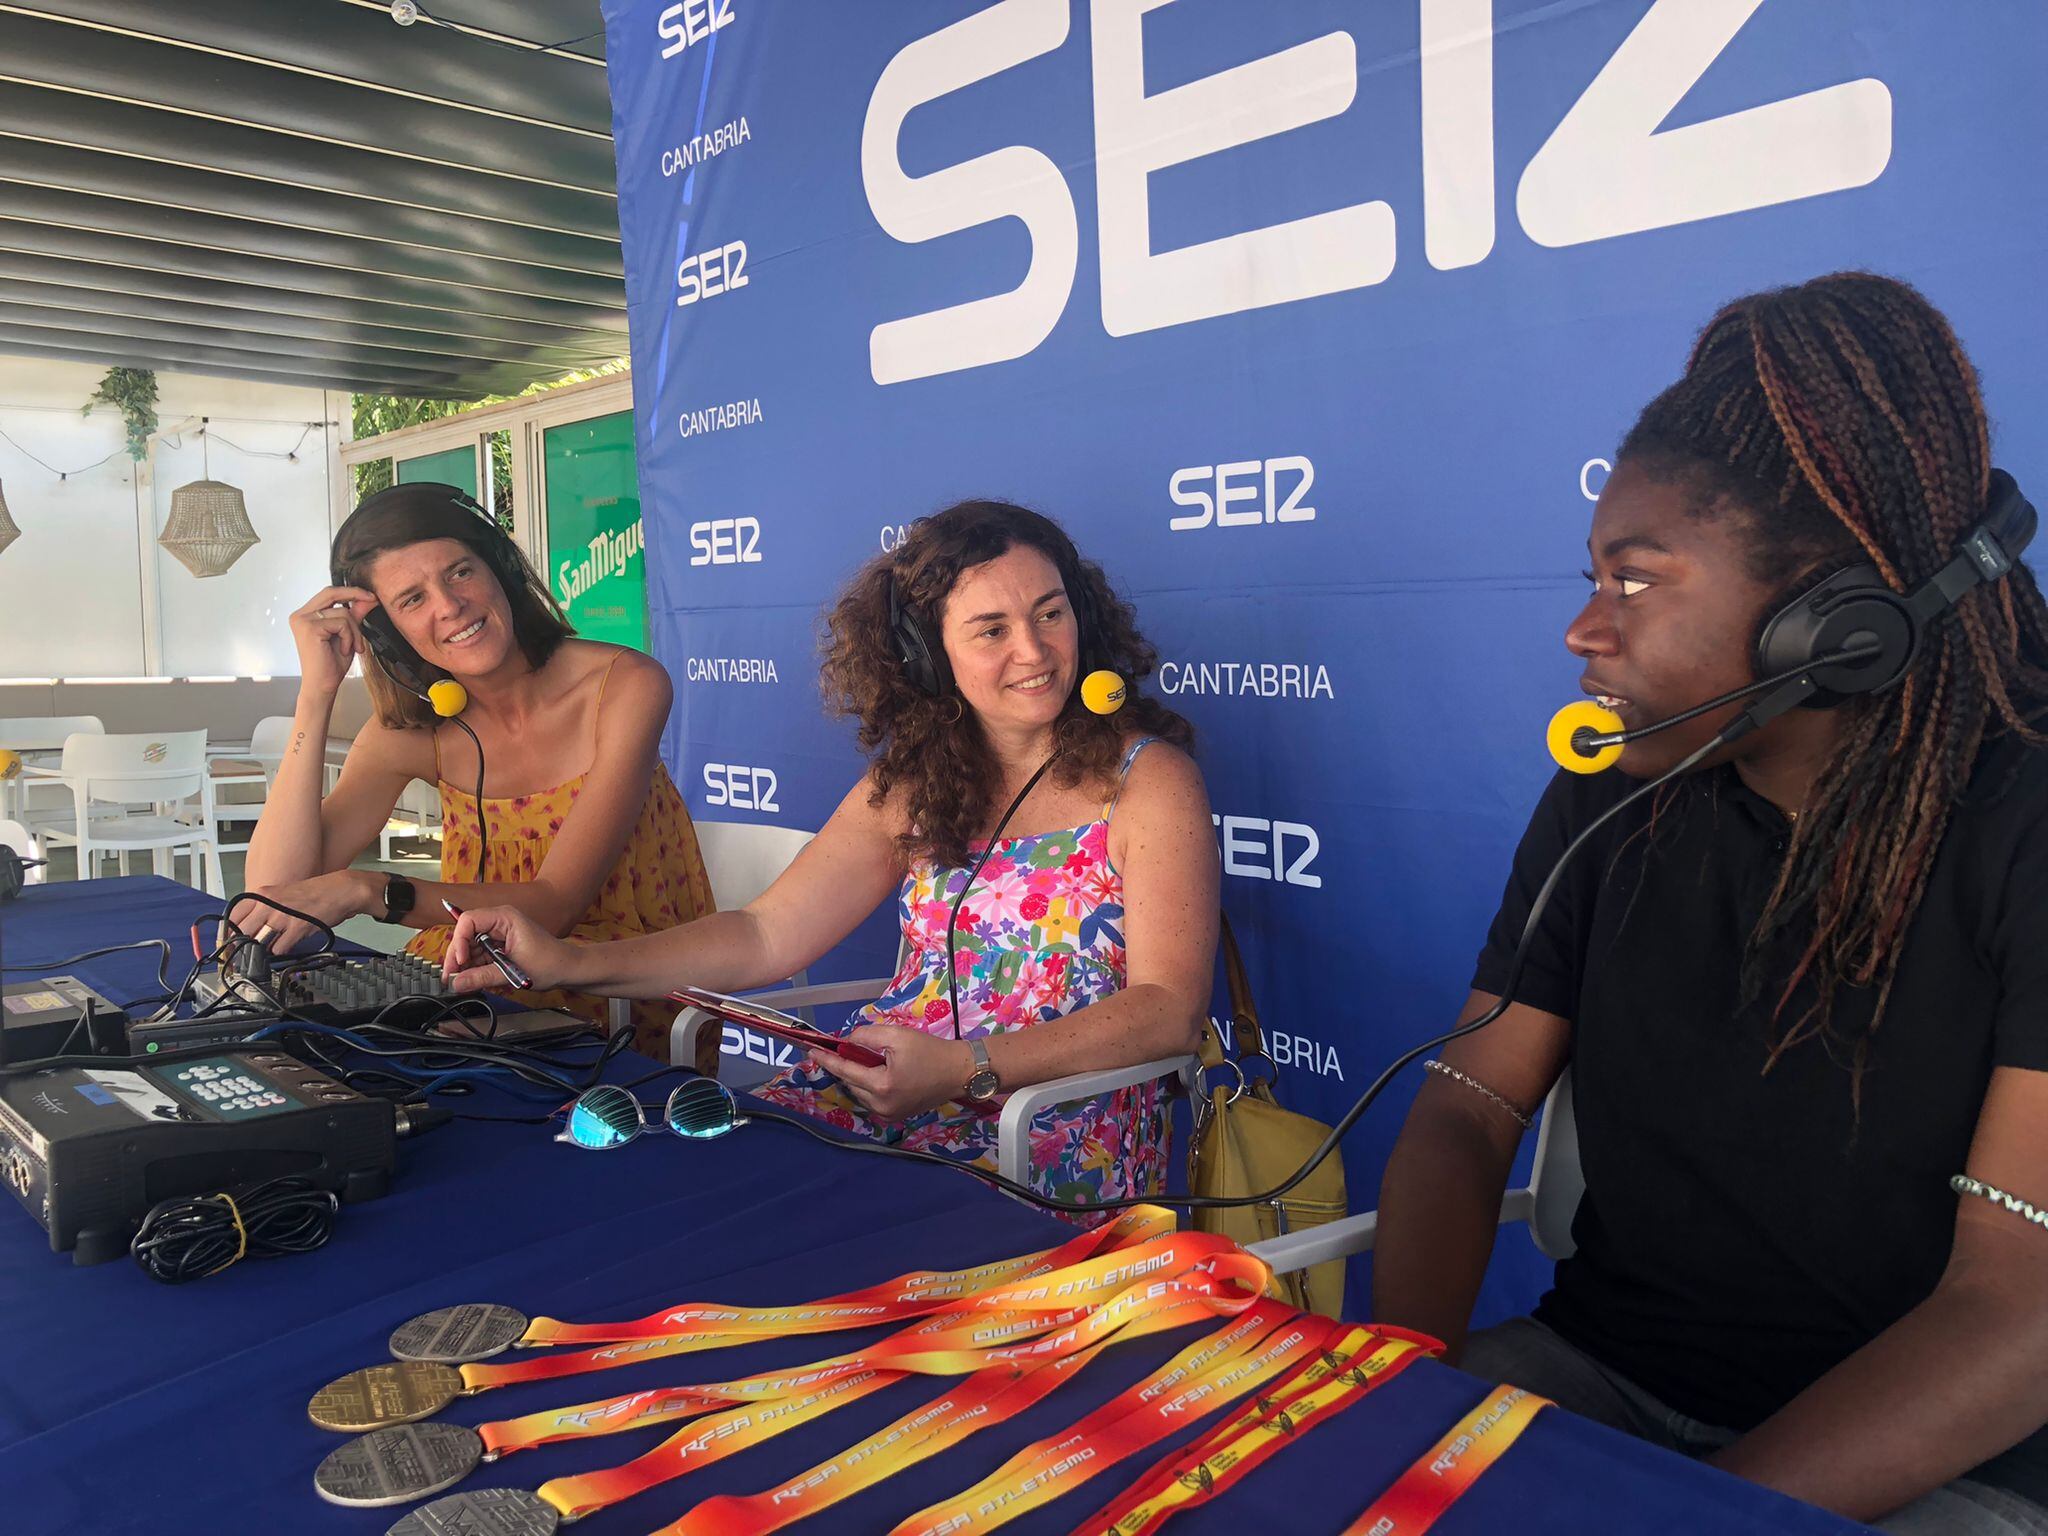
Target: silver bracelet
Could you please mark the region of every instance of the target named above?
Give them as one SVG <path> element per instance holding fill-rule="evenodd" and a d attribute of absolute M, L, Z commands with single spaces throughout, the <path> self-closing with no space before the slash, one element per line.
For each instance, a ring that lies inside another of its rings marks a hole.
<path fill-rule="evenodd" d="M 1525 1111 L 1482 1083 L 1441 1061 L 1433 1059 L 1424 1063 L 1425 1068 L 1440 1074 L 1478 1093 L 1507 1112 L 1525 1131 L 1533 1127 L 1534 1119 L 1533 1113 Z"/>
<path fill-rule="evenodd" d="M 2048 1211 L 2043 1211 L 2024 1200 L 1964 1175 L 1958 1174 L 1949 1180 L 1951 1189 L 1959 1194 L 1973 1195 L 2002 1206 L 2026 1221 L 2048 1229 Z"/>

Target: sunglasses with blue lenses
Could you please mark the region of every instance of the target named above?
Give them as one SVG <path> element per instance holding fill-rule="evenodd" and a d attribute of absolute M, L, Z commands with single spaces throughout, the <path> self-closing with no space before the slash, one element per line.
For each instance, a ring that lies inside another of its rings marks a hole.
<path fill-rule="evenodd" d="M 554 1139 L 588 1150 L 606 1150 L 625 1145 L 650 1128 L 647 1113 L 653 1106 L 643 1104 L 627 1089 L 618 1085 L 602 1084 L 585 1091 L 571 1104 L 565 1129 Z M 660 1123 L 678 1136 L 694 1140 L 707 1140 L 722 1136 L 742 1123 L 732 1091 L 713 1079 L 693 1079 L 680 1084 L 668 1097 Z"/>

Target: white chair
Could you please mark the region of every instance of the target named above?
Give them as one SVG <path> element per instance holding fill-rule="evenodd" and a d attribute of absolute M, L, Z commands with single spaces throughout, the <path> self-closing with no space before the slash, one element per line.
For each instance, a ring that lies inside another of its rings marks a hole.
<path fill-rule="evenodd" d="M 1554 1261 L 1568 1258 L 1576 1251 L 1570 1228 L 1585 1188 L 1579 1157 L 1570 1072 L 1567 1067 L 1547 1097 L 1542 1110 L 1530 1185 L 1506 1192 L 1498 1219 L 1501 1226 L 1526 1220 L 1538 1249 Z M 1371 1249 L 1375 1245 L 1378 1213 L 1374 1210 L 1251 1244 L 1247 1250 L 1269 1264 L 1276 1273 L 1290 1272 Z"/>
<path fill-rule="evenodd" d="M 192 857 L 192 883 L 217 895 L 225 895 L 206 767 L 204 730 L 158 734 L 112 735 L 72 734 L 63 745 L 60 767 L 24 769 L 32 781 L 64 784 L 72 795 L 73 815 L 50 821 L 37 830 L 40 847 L 69 846 L 77 849 L 79 879 L 96 878 L 99 858 L 114 852 L 124 874 L 131 851 L 150 850 L 156 874 L 174 875 L 176 851 L 183 849 Z M 199 823 L 179 819 L 176 812 L 181 803 L 196 796 L 201 807 Z M 141 803 L 155 807 L 152 814 L 134 815 L 127 808 Z"/>
<path fill-rule="evenodd" d="M 19 754 L 31 765 L 39 754 L 57 754 L 70 734 L 105 734 L 105 728 L 99 717 L 21 717 L 0 719 L 0 750 Z M 44 816 L 64 814 L 65 799 L 61 791 L 43 787 L 41 796 L 35 795 L 26 777 L 0 778 L 0 817 L 20 821 L 32 829 Z"/>
<path fill-rule="evenodd" d="M 271 716 L 258 721 L 246 752 L 221 749 L 208 755 L 208 788 L 213 797 L 213 823 L 217 833 L 223 820 L 250 824 L 251 830 L 266 809 L 268 788 L 274 780 L 289 745 L 294 720 L 288 716 Z M 265 793 L 253 799 L 222 799 L 221 789 L 243 785 L 261 785 Z M 249 846 L 247 839 L 233 843 L 219 842 L 218 852 L 245 852 Z"/>
<path fill-rule="evenodd" d="M 0 845 L 10 849 L 24 860 L 36 860 L 41 858 L 31 833 L 19 821 L 0 819 Z M 40 865 L 24 870 L 23 879 L 26 885 L 42 884 L 47 870 Z"/>

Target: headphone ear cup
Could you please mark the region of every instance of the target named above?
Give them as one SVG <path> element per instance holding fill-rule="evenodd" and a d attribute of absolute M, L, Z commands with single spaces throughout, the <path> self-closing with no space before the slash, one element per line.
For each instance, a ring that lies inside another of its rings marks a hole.
<path fill-rule="evenodd" d="M 890 591 L 890 625 L 893 646 L 906 677 L 919 691 L 934 697 L 943 696 L 950 681 L 942 656 L 935 656 L 932 644 L 911 608 L 903 601 L 898 586 L 892 581 Z"/>
<path fill-rule="evenodd" d="M 1860 564 L 1843 569 L 1773 613 L 1761 628 L 1755 653 L 1758 678 L 1798 672 L 1816 658 L 1876 640 L 1881 650 L 1862 661 L 1829 664 L 1813 670 L 1819 689 L 1802 707 L 1829 708 L 1850 697 L 1878 692 L 1900 680 L 1920 648 L 1920 628 L 1900 594 L 1891 589 L 1873 564 Z"/>

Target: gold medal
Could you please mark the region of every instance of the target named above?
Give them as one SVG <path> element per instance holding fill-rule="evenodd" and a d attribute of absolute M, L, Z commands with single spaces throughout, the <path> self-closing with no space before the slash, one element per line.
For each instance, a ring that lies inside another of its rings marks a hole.
<path fill-rule="evenodd" d="M 355 1434 L 425 1419 L 439 1412 L 466 1391 L 459 1371 L 445 1364 L 407 1360 L 365 1368 L 351 1373 L 322 1388 L 309 1403 L 308 1415 L 316 1425 L 337 1432 Z"/>

